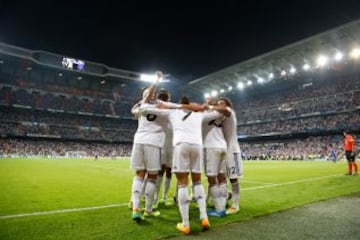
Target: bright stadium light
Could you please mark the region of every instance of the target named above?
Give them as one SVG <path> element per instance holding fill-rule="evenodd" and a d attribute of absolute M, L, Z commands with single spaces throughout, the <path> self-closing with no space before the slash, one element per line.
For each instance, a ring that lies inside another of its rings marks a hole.
<path fill-rule="evenodd" d="M 216 97 L 218 95 L 218 91 L 217 90 L 213 90 L 211 93 L 212 98 L 213 97 Z"/>
<path fill-rule="evenodd" d="M 310 65 L 308 64 L 304 64 L 303 66 L 303 70 L 308 71 L 310 69 Z"/>
<path fill-rule="evenodd" d="M 296 72 L 296 68 L 295 67 L 291 67 L 290 69 L 290 73 L 293 74 L 297 73 Z"/>
<path fill-rule="evenodd" d="M 350 57 L 356 59 L 360 57 L 360 49 L 358 48 L 354 48 L 350 53 Z"/>
<path fill-rule="evenodd" d="M 285 70 L 282 70 L 281 72 L 281 76 L 286 76 L 286 74 L 287 74 Z"/>
<path fill-rule="evenodd" d="M 335 60 L 337 61 L 341 61 L 343 58 L 343 54 L 341 52 L 337 52 L 334 57 Z"/>
<path fill-rule="evenodd" d="M 142 81 L 149 82 L 153 82 L 155 81 L 157 76 L 155 75 L 145 74 L 141 74 L 140 76 L 140 80 Z"/>
<path fill-rule="evenodd" d="M 274 78 L 274 74 L 272 73 L 269 74 L 269 79 L 273 79 Z"/>
<path fill-rule="evenodd" d="M 322 67 L 323 67 L 327 64 L 328 60 L 329 59 L 325 56 L 321 55 L 317 58 L 317 66 Z"/>
<path fill-rule="evenodd" d="M 210 97 L 210 94 L 209 93 L 205 93 L 204 96 L 205 99 Z"/>
<path fill-rule="evenodd" d="M 234 88 L 231 86 L 230 86 L 228 87 L 228 91 L 230 91 Z"/>
<path fill-rule="evenodd" d="M 264 79 L 261 77 L 260 76 L 257 80 L 258 83 L 264 83 Z"/>
<path fill-rule="evenodd" d="M 252 81 L 250 80 L 247 81 L 247 86 L 251 86 L 252 85 Z"/>
<path fill-rule="evenodd" d="M 224 93 L 225 91 L 226 90 L 222 89 L 221 88 L 220 93 Z"/>
<path fill-rule="evenodd" d="M 243 87 L 245 87 L 243 82 L 239 82 L 237 85 L 238 89 L 240 89 L 241 90 L 245 88 Z"/>

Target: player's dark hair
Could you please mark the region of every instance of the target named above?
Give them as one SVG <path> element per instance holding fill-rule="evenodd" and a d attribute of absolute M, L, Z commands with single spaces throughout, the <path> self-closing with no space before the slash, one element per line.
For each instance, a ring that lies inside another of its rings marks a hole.
<path fill-rule="evenodd" d="M 165 90 L 166 89 L 161 89 L 158 93 L 158 94 L 157 98 L 161 100 L 166 102 L 170 100 L 170 95 L 169 91 Z"/>
<path fill-rule="evenodd" d="M 225 97 L 222 97 L 217 100 L 218 101 L 223 100 L 226 104 L 228 107 L 233 108 L 233 104 L 232 104 L 231 100 Z"/>
<path fill-rule="evenodd" d="M 184 96 L 183 95 L 180 99 L 179 103 L 182 104 L 190 104 L 190 101 L 188 97 Z"/>

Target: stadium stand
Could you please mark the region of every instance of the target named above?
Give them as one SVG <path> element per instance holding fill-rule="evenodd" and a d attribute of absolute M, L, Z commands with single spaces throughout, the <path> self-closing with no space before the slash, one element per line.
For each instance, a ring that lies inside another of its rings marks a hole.
<path fill-rule="evenodd" d="M 360 49 L 358 55 L 353 54 L 351 42 L 355 42 L 360 30 L 360 20 L 345 25 L 237 64 L 195 80 L 171 93 L 185 93 L 199 102 L 203 101 L 202 95 L 205 91 L 208 95 L 229 97 L 233 101 L 238 117 L 239 140 L 245 159 L 328 159 L 331 151 L 336 150 L 342 157 L 342 148 L 341 133 L 343 129 L 350 129 L 355 133 L 360 133 L 360 74 L 359 67 Z M 127 152 L 138 124 L 130 113 L 131 106 L 138 101 L 141 91 L 149 84 L 139 80 L 141 74 L 124 70 L 111 68 L 104 65 L 85 61 L 85 69 L 65 69 L 61 64 L 62 56 L 42 51 L 32 51 L 0 43 L 0 124 L 1 148 L 5 154 L 14 154 L 12 147 L 19 145 L 19 154 L 29 154 L 20 149 L 33 149 L 29 153 L 47 155 L 52 145 L 60 145 L 59 149 L 53 151 L 58 155 L 64 155 L 64 151 L 81 151 L 92 154 L 95 150 L 105 156 L 111 155 L 112 149 L 116 147 L 115 154 Z M 314 59 L 320 52 L 329 56 L 327 65 L 321 65 Z M 330 59 L 330 56 L 343 51 L 342 60 Z M 124 146 L 124 151 L 116 150 Z"/>

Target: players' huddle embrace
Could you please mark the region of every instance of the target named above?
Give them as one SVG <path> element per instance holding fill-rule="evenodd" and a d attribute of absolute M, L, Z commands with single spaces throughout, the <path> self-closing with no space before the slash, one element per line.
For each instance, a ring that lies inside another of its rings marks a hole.
<path fill-rule="evenodd" d="M 170 187 L 171 173 L 176 174 L 177 184 L 175 196 L 182 220 L 176 227 L 180 231 L 186 234 L 190 234 L 189 207 L 190 199 L 188 189 L 189 174 L 192 181 L 192 195 L 200 210 L 200 223 L 203 230 L 210 228 L 208 216 L 221 217 L 239 212 L 240 188 L 238 179 L 242 174 L 242 163 L 239 146 L 237 140 L 237 119 L 230 100 L 225 98 L 213 99 L 208 98 L 204 104 L 190 103 L 188 98 L 182 97 L 179 104 L 170 102 L 170 92 L 162 90 L 156 94 L 156 86 L 162 77 L 162 73 L 157 71 L 157 80 L 148 88 L 144 91 L 142 100 L 133 106 L 132 113 L 138 118 L 138 127 L 134 137 L 134 142 L 131 157 L 131 166 L 136 172 L 132 186 L 131 196 L 132 218 L 136 221 L 141 221 L 144 217 L 161 215 L 159 211 L 153 210 L 159 201 L 168 202 L 167 196 Z M 204 169 L 209 184 L 207 196 L 206 195 L 201 180 L 202 169 Z M 232 206 L 226 209 L 228 195 L 227 184 L 227 178 L 231 183 L 231 190 Z M 159 189 L 166 171 L 163 199 L 159 200 Z M 143 190 L 145 197 L 145 209 L 142 216 L 140 209 L 140 201 Z M 207 199 L 211 198 L 215 207 L 207 210 L 206 203 Z"/>

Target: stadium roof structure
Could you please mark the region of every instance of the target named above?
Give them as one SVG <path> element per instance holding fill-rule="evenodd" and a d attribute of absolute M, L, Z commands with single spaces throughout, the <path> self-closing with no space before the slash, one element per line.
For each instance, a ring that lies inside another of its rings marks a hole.
<path fill-rule="evenodd" d="M 295 75 L 305 71 L 311 71 L 317 69 L 322 61 L 335 61 L 347 57 L 352 48 L 360 46 L 360 19 L 359 19 L 294 43 L 228 67 L 197 79 L 190 82 L 183 89 L 197 95 L 201 91 L 201 96 L 206 93 L 225 94 L 234 91 L 240 82 L 240 87 L 258 83 L 265 84 L 270 81 L 279 81 L 282 79 L 288 79 L 289 75 Z"/>
<path fill-rule="evenodd" d="M 84 74 L 95 77 L 110 78 L 122 80 L 147 81 L 143 79 L 144 75 L 143 73 L 136 72 L 110 67 L 102 63 L 98 63 L 62 55 L 41 50 L 31 50 L 11 45 L 6 43 L 0 42 L 0 60 L 2 65 L 8 59 L 13 61 L 19 60 L 23 66 L 24 64 L 28 68 L 35 65 L 52 68 L 75 73 Z M 64 66 L 64 60 L 71 62 L 71 66 L 74 62 L 77 66 L 82 64 L 82 69 L 77 69 L 67 66 L 69 65 Z M 164 77 L 170 76 L 168 74 L 164 74 Z"/>

